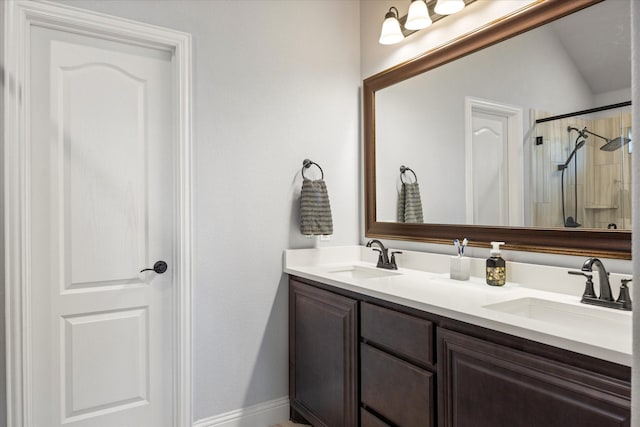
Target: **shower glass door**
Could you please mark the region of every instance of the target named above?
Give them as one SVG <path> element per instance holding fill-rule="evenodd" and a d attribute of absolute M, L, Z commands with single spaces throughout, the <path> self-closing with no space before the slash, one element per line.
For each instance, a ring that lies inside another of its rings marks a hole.
<path fill-rule="evenodd" d="M 559 118 L 536 124 L 532 133 L 530 199 L 530 218 L 533 226 L 547 227 L 607 229 L 631 229 L 631 155 L 632 151 L 631 130 L 631 106 L 626 106 L 589 113 Z M 548 112 L 533 111 L 533 121 L 556 115 Z"/>

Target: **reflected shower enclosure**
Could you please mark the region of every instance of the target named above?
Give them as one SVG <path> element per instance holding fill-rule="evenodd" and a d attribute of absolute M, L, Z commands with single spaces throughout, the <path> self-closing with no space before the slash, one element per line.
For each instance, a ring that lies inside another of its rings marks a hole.
<path fill-rule="evenodd" d="M 533 112 L 537 122 L 534 130 L 536 143 L 532 148 L 531 210 L 533 226 L 550 227 L 613 229 L 631 229 L 631 163 L 632 159 L 631 106 L 611 108 L 603 107 L 602 111 L 576 115 L 562 115 L 557 118 L 549 120 L 552 114 L 539 111 Z"/>

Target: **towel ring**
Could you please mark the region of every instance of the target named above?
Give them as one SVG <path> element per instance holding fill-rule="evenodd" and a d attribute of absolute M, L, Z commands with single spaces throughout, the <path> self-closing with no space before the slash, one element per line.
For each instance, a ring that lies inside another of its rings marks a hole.
<path fill-rule="evenodd" d="M 303 178 L 307 179 L 304 174 L 305 169 L 308 169 L 310 166 L 315 165 L 320 170 L 321 174 L 321 179 L 324 179 L 324 174 L 322 168 L 316 163 L 308 159 L 304 159 L 303 161 L 302 176 Z"/>
<path fill-rule="evenodd" d="M 410 182 L 405 182 L 403 178 L 405 173 L 408 171 L 409 171 L 413 174 L 414 178 L 414 182 L 417 182 L 417 177 L 414 171 L 410 168 L 403 165 L 400 168 L 400 178 L 402 183 L 405 184 L 409 183 Z"/>

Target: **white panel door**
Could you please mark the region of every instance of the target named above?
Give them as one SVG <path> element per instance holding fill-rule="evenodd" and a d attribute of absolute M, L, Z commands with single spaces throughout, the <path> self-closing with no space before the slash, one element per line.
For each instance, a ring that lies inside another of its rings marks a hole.
<path fill-rule="evenodd" d="M 509 225 L 509 211 L 508 196 L 509 192 L 508 179 L 508 140 L 507 117 L 473 110 L 472 123 L 472 162 L 473 210 L 473 224 L 484 225 Z"/>
<path fill-rule="evenodd" d="M 173 304 L 174 222 L 173 143 L 175 136 L 172 112 L 172 58 L 168 52 L 54 30 L 35 27 L 31 30 L 29 117 L 30 144 L 27 153 L 30 163 L 30 234 L 31 248 L 30 295 L 31 313 L 27 315 L 33 332 L 30 344 L 33 426 L 168 426 L 173 424 L 173 353 L 172 334 Z M 169 264 L 166 274 L 139 271 L 160 260 Z"/>

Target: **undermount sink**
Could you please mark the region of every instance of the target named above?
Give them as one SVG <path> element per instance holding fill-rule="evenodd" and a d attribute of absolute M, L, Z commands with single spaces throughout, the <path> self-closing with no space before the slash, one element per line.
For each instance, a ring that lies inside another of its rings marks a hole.
<path fill-rule="evenodd" d="M 600 309 L 590 306 L 569 304 L 543 299 L 526 297 L 483 306 L 484 308 L 522 317 L 550 323 L 556 326 L 575 328 L 582 330 L 601 331 L 608 334 L 631 336 L 631 329 L 632 323 L 631 312 L 625 312 L 612 309 Z"/>
<path fill-rule="evenodd" d="M 402 274 L 396 271 L 352 265 L 353 266 L 347 266 L 328 271 L 328 273 L 339 275 L 343 277 L 351 278 L 356 279 L 368 279 L 386 277 L 399 275 Z"/>

